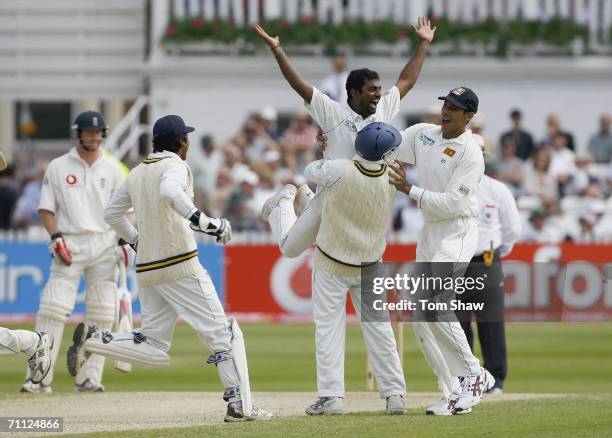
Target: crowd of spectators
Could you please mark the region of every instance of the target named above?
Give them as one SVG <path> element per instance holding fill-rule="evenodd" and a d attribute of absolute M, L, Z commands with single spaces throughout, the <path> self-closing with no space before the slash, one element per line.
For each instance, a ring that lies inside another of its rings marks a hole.
<path fill-rule="evenodd" d="M 486 172 L 507 184 L 514 195 L 524 220 L 522 240 L 544 243 L 575 242 L 612 242 L 612 139 L 610 115 L 601 115 L 598 129 L 586 145 L 577 145 L 569 129 L 562 127 L 557 115 L 549 114 L 542 137 L 538 138 L 523 128 L 521 111 L 517 109 L 510 113 L 510 128 L 497 139 L 487 138 L 482 114 L 475 117 L 469 128 L 484 136 L 486 148 Z M 302 174 L 306 165 L 322 156 L 317 140 L 317 130 L 304 109 L 296 110 L 287 128 L 279 132 L 277 111 L 271 107 L 266 107 L 245 121 L 237 132 L 224 142 L 207 135 L 193 140 L 187 157 L 193 172 L 196 205 L 209 215 L 227 217 L 236 231 L 266 231 L 268 226 L 260 217 L 260 211 L 266 199 L 271 196 L 284 184 L 291 183 L 298 186 L 307 182 Z M 15 165 L 0 174 L 0 229 L 26 228 L 39 222 L 37 208 L 41 184 L 46 164 L 31 153 L 18 154 Z M 406 242 L 415 241 L 422 219 L 420 212 L 408 197 L 398 196 L 394 207 L 393 220 L 389 227 L 390 238 Z M 436 114 L 426 116 L 428 121 L 435 122 Z M 414 170 L 407 173 L 417 183 Z"/>

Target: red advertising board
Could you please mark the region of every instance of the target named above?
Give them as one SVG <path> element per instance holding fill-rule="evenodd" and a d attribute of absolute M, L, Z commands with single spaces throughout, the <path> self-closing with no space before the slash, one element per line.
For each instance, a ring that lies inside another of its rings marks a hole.
<path fill-rule="evenodd" d="M 508 320 L 539 321 L 572 321 L 612 320 L 612 276 L 607 273 L 612 273 L 612 245 L 577 245 L 571 244 L 553 245 L 519 244 L 504 261 L 506 304 L 506 312 Z M 282 257 L 277 247 L 272 245 L 227 246 L 225 277 L 227 311 L 235 313 L 251 313 L 278 316 L 309 316 L 310 312 L 312 249 L 294 260 Z M 388 246 L 384 259 L 391 263 L 408 263 L 415 259 L 416 246 L 412 244 L 394 244 Z M 605 281 L 607 275 L 611 281 Z"/>

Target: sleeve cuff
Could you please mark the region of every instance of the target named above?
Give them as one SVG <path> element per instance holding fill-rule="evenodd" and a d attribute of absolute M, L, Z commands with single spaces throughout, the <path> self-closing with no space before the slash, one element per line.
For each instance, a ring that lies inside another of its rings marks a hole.
<path fill-rule="evenodd" d="M 417 186 L 413 185 L 412 186 L 408 195 L 410 198 L 416 200 L 418 204 L 419 209 L 421 205 L 421 199 L 425 191 L 425 190 Z"/>

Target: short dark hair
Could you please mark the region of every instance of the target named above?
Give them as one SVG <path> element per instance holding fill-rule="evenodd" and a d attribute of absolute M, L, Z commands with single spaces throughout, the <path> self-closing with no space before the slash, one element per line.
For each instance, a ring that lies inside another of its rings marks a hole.
<path fill-rule="evenodd" d="M 518 118 L 522 117 L 521 111 L 518 109 L 516 108 L 512 110 L 510 114 L 511 118 Z"/>
<path fill-rule="evenodd" d="M 351 99 L 351 90 L 361 91 L 362 88 L 366 81 L 373 80 L 379 80 L 380 78 L 377 72 L 371 70 L 366 68 L 361 69 L 353 70 L 349 73 L 346 83 L 346 89 L 349 103 Z"/>
<path fill-rule="evenodd" d="M 165 150 L 170 152 L 177 153 L 182 145 L 183 139 L 187 137 L 186 134 L 178 137 L 161 137 L 153 136 L 153 152 L 160 152 Z"/>

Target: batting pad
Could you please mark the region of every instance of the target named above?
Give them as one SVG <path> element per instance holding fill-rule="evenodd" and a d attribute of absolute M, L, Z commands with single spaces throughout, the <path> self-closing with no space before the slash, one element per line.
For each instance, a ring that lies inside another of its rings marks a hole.
<path fill-rule="evenodd" d="M 131 332 L 111 332 L 112 339 L 105 344 L 100 336 L 95 336 L 87 340 L 84 345 L 87 352 L 97 354 L 117 360 L 127 362 L 149 368 L 164 368 L 170 366 L 170 357 L 163 351 L 155 347 L 147 341 L 139 343 L 134 342 L 134 334 Z"/>
<path fill-rule="evenodd" d="M 250 387 L 247 359 L 243 334 L 235 318 L 230 318 L 232 335 L 232 353 L 236 370 L 240 379 L 240 393 L 242 402 L 243 412 L 245 416 L 249 416 L 252 411 L 252 399 Z"/>

